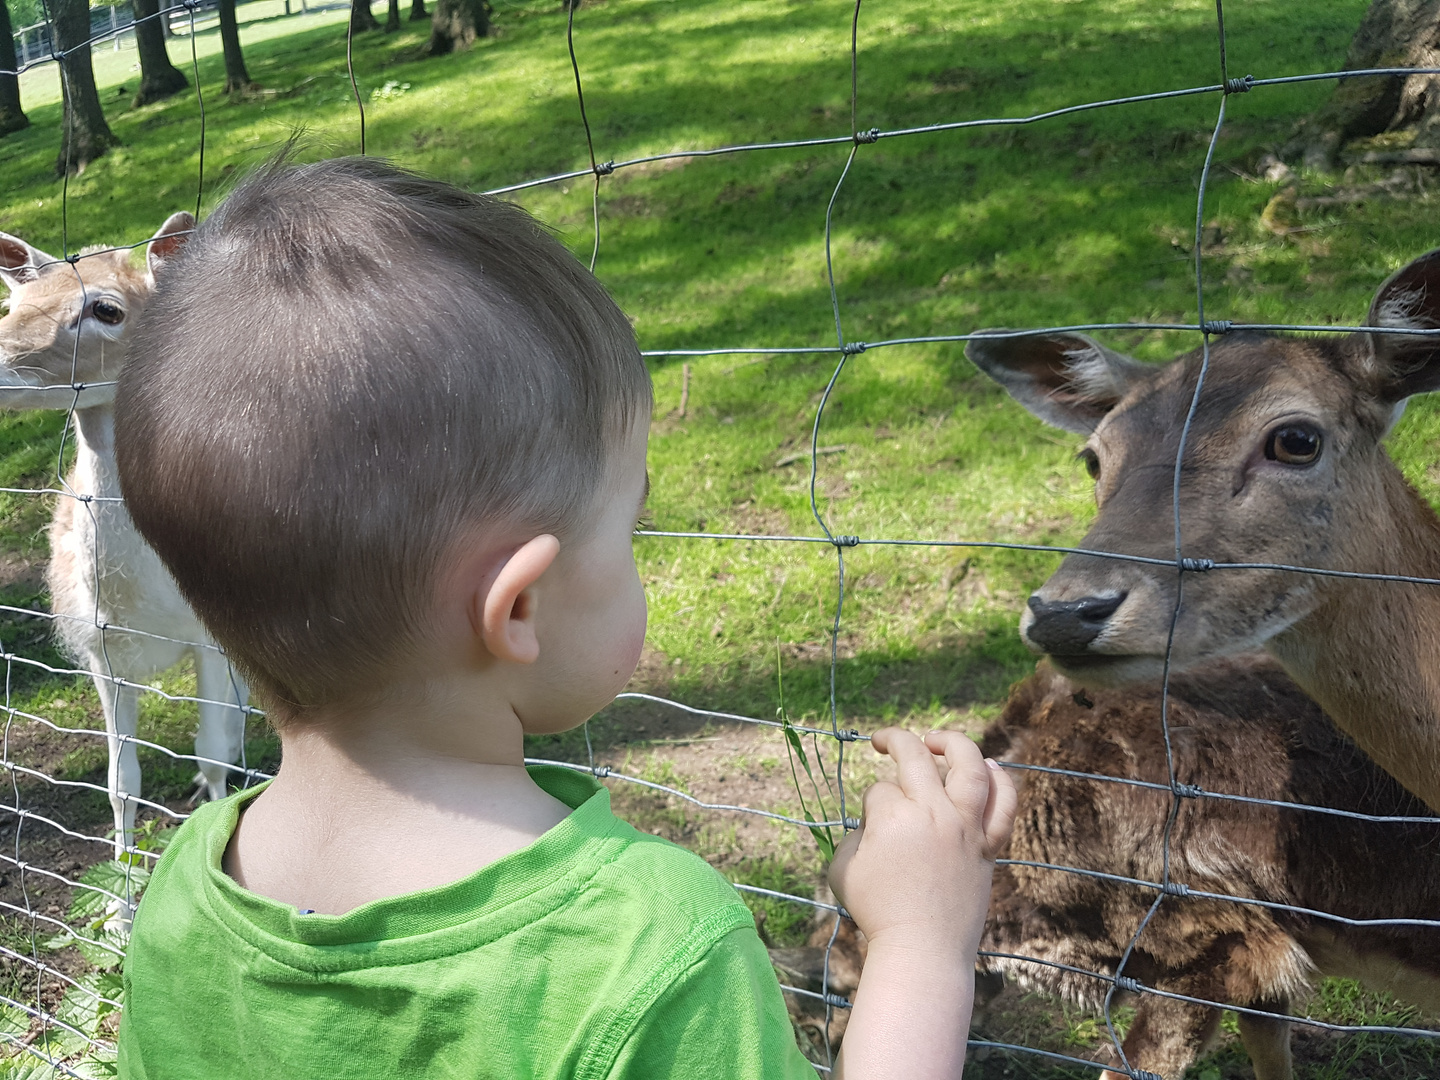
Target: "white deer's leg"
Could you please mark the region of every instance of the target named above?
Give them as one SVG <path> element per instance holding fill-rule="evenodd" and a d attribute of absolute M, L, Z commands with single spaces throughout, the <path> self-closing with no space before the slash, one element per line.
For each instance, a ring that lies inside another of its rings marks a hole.
<path fill-rule="evenodd" d="M 225 796 L 231 770 L 216 762 L 235 763 L 241 757 L 246 715 L 242 710 L 248 699 L 248 692 L 243 682 L 233 674 L 225 657 L 214 649 L 196 648 L 197 695 L 201 700 L 196 741 L 196 755 L 204 759 L 199 766 L 200 778 L 204 784 L 206 797 L 214 801 Z"/>
<path fill-rule="evenodd" d="M 96 677 L 95 682 L 101 701 L 106 725 L 109 761 L 107 779 L 107 787 L 114 814 L 116 858 L 120 858 L 132 843 L 136 811 L 134 797 L 141 795 L 141 777 L 136 745 L 132 740 L 136 732 L 138 716 L 138 693 L 134 686 L 119 686 L 104 677 Z M 101 670 L 104 666 L 103 658 L 95 658 L 92 670 Z"/>

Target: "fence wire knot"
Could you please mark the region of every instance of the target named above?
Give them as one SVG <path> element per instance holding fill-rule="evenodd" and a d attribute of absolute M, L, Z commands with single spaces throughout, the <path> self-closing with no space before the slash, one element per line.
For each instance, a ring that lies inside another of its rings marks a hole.
<path fill-rule="evenodd" d="M 830 542 L 837 547 L 855 547 L 859 545 L 861 539 L 857 536 L 849 535 L 839 535 L 837 536 L 832 536 Z"/>
<path fill-rule="evenodd" d="M 1132 1080 L 1163 1080 L 1163 1078 L 1154 1073 L 1143 1070 L 1131 1069 L 1128 1074 Z"/>
<path fill-rule="evenodd" d="M 843 827 L 848 831 L 857 830 L 860 826 L 860 819 L 848 816 L 843 819 Z"/>
<path fill-rule="evenodd" d="M 856 729 L 843 729 L 835 732 L 833 737 L 842 742 L 851 742 L 858 741 L 861 737 L 860 732 Z"/>
<path fill-rule="evenodd" d="M 1190 893 L 1188 885 L 1176 882 L 1168 882 L 1162 885 L 1161 890 L 1162 894 L 1169 896 L 1184 897 L 1188 897 Z"/>
<path fill-rule="evenodd" d="M 611 774 L 611 768 L 607 765 L 595 765 L 591 770 L 594 776 L 598 778 L 608 778 Z"/>
<path fill-rule="evenodd" d="M 1229 320 L 1207 320 L 1201 324 L 1202 331 L 1207 334 L 1218 335 L 1230 332 L 1233 328 L 1233 322 Z"/>
<path fill-rule="evenodd" d="M 856 144 L 872 144 L 878 141 L 880 134 L 880 128 L 872 128 L 865 131 L 858 131 L 854 133 L 853 138 Z"/>
<path fill-rule="evenodd" d="M 1185 571 L 1192 572 L 1206 572 L 1213 569 L 1215 565 L 1213 560 L 1206 558 L 1191 558 L 1187 557 L 1180 560 L 1180 568 Z"/>
<path fill-rule="evenodd" d="M 850 342 L 841 345 L 840 350 L 843 355 L 849 356 L 865 352 L 869 348 L 866 342 Z"/>
<path fill-rule="evenodd" d="M 610 175 L 614 172 L 616 166 L 614 160 L 610 160 L 594 165 L 594 172 L 600 176 Z"/>
<path fill-rule="evenodd" d="M 1175 783 L 1172 786 L 1173 793 L 1178 796 L 1188 798 L 1198 798 L 1204 795 L 1204 790 L 1201 786 L 1194 784 Z"/>
<path fill-rule="evenodd" d="M 1236 94 L 1247 93 L 1252 89 L 1254 82 L 1254 75 L 1247 75 L 1242 78 L 1233 78 L 1225 80 L 1224 89 L 1226 94 Z"/>
<path fill-rule="evenodd" d="M 1128 976 L 1118 975 L 1114 977 L 1113 982 L 1117 989 L 1137 994 L 1143 993 L 1144 985 L 1138 980 Z"/>
<path fill-rule="evenodd" d="M 851 1008 L 851 1002 L 843 996 L 832 993 L 827 993 L 822 996 L 825 1004 L 835 1007 L 846 1008 Z"/>

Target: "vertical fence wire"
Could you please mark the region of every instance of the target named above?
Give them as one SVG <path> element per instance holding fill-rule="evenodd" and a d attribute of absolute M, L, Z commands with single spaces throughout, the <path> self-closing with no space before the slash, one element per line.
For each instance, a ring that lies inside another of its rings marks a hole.
<path fill-rule="evenodd" d="M 776 536 L 640 530 L 640 535 L 686 541 L 817 543 L 833 547 L 836 570 L 833 618 L 829 622 L 828 727 L 786 726 L 813 739 L 827 738 L 833 742 L 833 763 L 828 766 L 838 801 L 839 820 L 814 822 L 761 808 L 704 801 L 681 789 L 623 773 L 597 761 L 587 725 L 585 733 L 587 763 L 557 762 L 614 782 L 632 784 L 716 813 L 752 814 L 804 828 L 833 827 L 845 833 L 859 826 L 847 803 L 845 745 L 867 737 L 840 725 L 841 638 L 846 594 L 846 550 L 864 545 L 950 546 L 1072 553 L 1173 566 L 1176 584 L 1162 672 L 1159 726 L 1164 740 L 1167 784 L 1008 761 L 1006 767 L 1155 790 L 1169 795 L 1161 836 L 1161 874 L 1156 882 L 1090 868 L 1011 860 L 1005 862 L 1107 882 L 1115 888 L 1150 889 L 1156 893 L 1113 972 L 1084 970 L 1037 957 L 1009 956 L 1014 960 L 1066 970 L 1104 983 L 1102 1012 L 1115 1060 L 1109 1066 L 1137 1080 L 1155 1080 L 1127 1058 L 1113 1008 L 1116 993 L 1123 991 L 1217 1007 L 1236 1007 L 1147 986 L 1126 972 L 1145 931 L 1165 903 L 1186 897 L 1200 897 L 1326 920 L 1345 926 L 1440 928 L 1440 919 L 1394 918 L 1357 919 L 1258 898 L 1201 892 L 1171 877 L 1174 831 L 1184 800 L 1205 798 L 1331 814 L 1381 823 L 1406 822 L 1440 827 L 1440 818 L 1377 815 L 1248 796 L 1238 792 L 1212 792 L 1179 782 L 1171 738 L 1172 661 L 1186 574 L 1264 569 L 1434 586 L 1440 581 L 1416 576 L 1360 573 L 1262 563 L 1223 563 L 1185 554 L 1180 502 L 1184 459 L 1209 369 L 1212 336 L 1244 328 L 1271 330 L 1361 331 L 1375 327 L 1301 326 L 1294 324 L 1246 324 L 1206 318 L 1203 264 L 1205 198 L 1229 96 L 1256 88 L 1338 78 L 1342 73 L 1328 72 L 1269 79 L 1229 76 L 1223 0 L 1216 0 L 1216 27 L 1220 78 L 1217 84 L 1081 103 L 1026 117 L 943 122 L 893 130 L 860 129 L 859 73 L 861 0 L 855 0 L 850 16 L 850 134 L 845 136 L 692 149 L 625 160 L 600 160 L 587 108 L 575 38 L 576 1 L 566 0 L 565 40 L 590 167 L 500 187 L 499 192 L 516 191 L 590 175 L 593 234 L 589 264 L 595 270 L 601 243 L 600 181 L 617 170 L 666 159 L 698 159 L 828 145 L 845 148 L 844 162 L 825 208 L 823 239 L 826 283 L 835 329 L 835 346 L 774 347 L 752 346 L 683 350 L 649 350 L 646 355 L 655 358 L 742 353 L 813 353 L 834 355 L 836 363 L 816 403 L 809 444 L 809 506 L 820 536 Z M 851 359 L 866 352 L 915 344 L 972 341 L 974 333 L 930 335 L 871 342 L 847 340 L 835 264 L 835 213 L 862 146 L 886 139 L 941 132 L 1027 124 L 1091 110 L 1209 93 L 1219 94 L 1217 114 L 1200 172 L 1195 211 L 1194 266 L 1197 319 L 1195 324 L 1144 323 L 1094 324 L 1014 332 L 1016 336 L 1088 329 L 1150 328 L 1199 334 L 1201 349 L 1198 373 L 1178 443 L 1172 474 L 1174 561 L 1143 559 L 1112 552 L 981 540 L 951 541 L 854 536 L 837 533 L 820 497 L 821 439 L 828 404 Z M 91 790 L 173 820 L 182 820 L 184 812 L 114 789 L 114 760 L 122 750 L 147 748 L 177 760 L 232 767 L 234 783 L 245 787 L 267 775 L 246 765 L 243 734 L 238 766 L 175 750 L 127 732 L 68 728 L 17 707 L 12 693 L 16 667 L 93 680 L 102 694 L 110 693 L 113 713 L 123 694 L 154 694 L 167 700 L 240 709 L 246 719 L 258 711 L 239 704 L 238 684 L 232 682 L 235 701 L 218 702 L 196 695 L 173 694 L 130 678 L 108 659 L 108 634 L 133 634 L 201 649 L 215 649 L 213 643 L 188 641 L 107 622 L 97 600 L 92 616 L 104 660 L 103 669 L 59 668 L 24 654 L 0 640 L 6 666 L 5 719 L 0 765 L 10 775 L 14 834 L 11 855 L 0 859 L 17 877 L 22 905 L 5 902 L 3 908 L 24 919 L 29 951 L 0 948 L 6 958 L 21 962 L 34 976 L 33 1004 L 0 997 L 0 1003 L 29 1018 L 31 1028 L 22 1034 L 0 1025 L 0 1042 L 51 1066 L 57 1073 L 80 1076 L 74 1065 L 91 1053 L 106 1054 L 112 1049 L 105 1036 L 78 1028 L 58 1014 L 59 994 L 88 993 L 95 1003 L 118 1004 L 42 957 L 41 926 L 67 930 L 67 921 L 36 910 L 30 899 L 30 874 L 102 900 L 112 921 L 136 895 L 131 871 L 153 860 L 154 854 L 121 838 L 117 853 L 124 859 L 117 892 L 27 860 L 26 829 L 49 829 L 105 848 L 112 839 L 77 832 L 26 807 L 21 778 L 65 788 Z M 57 458 L 55 486 L 31 493 L 82 502 L 94 530 L 102 527 L 97 515 L 107 498 L 73 489 L 64 469 L 72 431 L 78 439 L 82 393 L 106 383 L 86 382 L 80 370 L 81 331 L 89 310 L 88 290 L 78 264 L 83 259 L 143 245 L 147 241 L 81 253 L 70 251 L 69 182 L 73 132 L 67 108 L 62 152 L 61 257 L 78 282 L 79 305 L 68 388 L 71 394 Z M 36 725 L 64 737 L 104 740 L 113 763 L 107 786 L 58 777 L 27 767 L 12 757 L 11 738 L 17 724 Z M 840 908 L 821 900 L 740 884 L 741 891 L 781 900 L 833 916 L 825 949 L 820 993 L 789 987 L 792 995 L 819 999 L 825 1007 L 824 1061 L 815 1064 L 822 1073 L 834 1067 L 834 1050 L 829 1035 L 832 1012 L 850 1005 L 831 991 L 831 958 L 842 923 Z M 205 108 L 195 34 L 196 3 L 187 1 L 192 69 L 200 117 L 199 164 L 196 187 L 196 220 L 204 206 Z M 729 723 L 781 727 L 779 722 L 706 709 L 645 694 L 621 695 Z M 1385 1025 L 1346 1025 L 1296 1017 L 1297 1022 L 1338 1032 L 1383 1032 L 1434 1040 L 1440 1031 Z M 360 154 L 367 153 L 364 102 L 354 63 L 353 18 L 346 31 L 346 70 L 358 117 Z M 1103 1064 L 1047 1050 L 973 1038 L 972 1046 L 998 1048 L 1093 1069 Z M 20 72 L 39 63 L 57 62 L 66 99 L 70 96 L 69 76 L 48 9 L 49 55 L 20 65 Z M 1385 68 L 1344 74 L 1435 75 L 1440 69 Z M 74 616 L 35 609 L 23 613 L 55 624 Z M 1386 328 L 1387 333 L 1434 335 L 1438 330 Z M 105 571 L 96 552 L 92 571 L 98 582 Z M 1241 1006 L 1237 1011 L 1264 1017 L 1271 1013 Z M 77 942 L 84 938 L 72 925 L 68 931 Z M 90 943 L 117 952 L 114 943 Z M 153 17 L 168 18 L 164 8 Z M 65 1051 L 52 1053 L 52 1043 Z"/>

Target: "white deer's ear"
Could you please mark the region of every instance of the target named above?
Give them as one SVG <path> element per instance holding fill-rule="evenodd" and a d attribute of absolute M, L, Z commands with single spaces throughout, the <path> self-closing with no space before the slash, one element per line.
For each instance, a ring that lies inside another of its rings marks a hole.
<path fill-rule="evenodd" d="M 1057 333 L 1008 337 L 974 337 L 966 344 L 966 357 L 1003 386 L 1010 395 L 1035 416 L 1053 426 L 1080 434 L 1089 434 L 1137 381 L 1155 369 L 1105 347 L 1083 334 Z M 977 331 L 978 335 L 1005 335 L 1014 331 L 997 329 Z"/>
<path fill-rule="evenodd" d="M 152 276 L 156 274 L 165 261 L 175 256 L 188 240 L 195 227 L 195 219 L 190 213 L 182 211 L 169 216 L 147 246 L 147 266 Z"/>
<path fill-rule="evenodd" d="M 42 266 L 60 261 L 12 235 L 0 231 L 0 277 L 11 290 L 35 280 Z"/>
<path fill-rule="evenodd" d="M 1440 336 L 1370 333 L 1370 350 L 1366 358 L 1367 375 L 1375 381 L 1378 395 L 1387 402 L 1399 402 L 1412 395 L 1440 389 Z M 1440 330 L 1440 248 L 1420 257 L 1392 275 L 1378 290 L 1367 317 L 1367 325 L 1416 330 Z"/>

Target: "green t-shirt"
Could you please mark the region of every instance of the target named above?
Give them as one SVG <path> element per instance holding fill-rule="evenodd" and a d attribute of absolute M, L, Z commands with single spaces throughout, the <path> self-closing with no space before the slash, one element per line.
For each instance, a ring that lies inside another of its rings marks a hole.
<path fill-rule="evenodd" d="M 309 914 L 245 891 L 223 872 L 220 861 L 251 790 L 201 808 L 184 824 L 160 861 L 136 913 L 124 974 L 126 997 L 119 1038 L 119 1075 L 130 1080 L 338 1080 L 406 1077 L 583 1080 L 587 1078 L 703 1078 L 707 1080 L 814 1080 L 816 1074 L 796 1045 L 776 977 L 744 902 L 718 873 L 690 852 L 636 830 L 611 814 L 608 792 L 586 774 L 538 766 L 529 770 L 539 785 L 574 811 L 534 843 L 451 885 L 366 904 L 342 916 Z"/>

